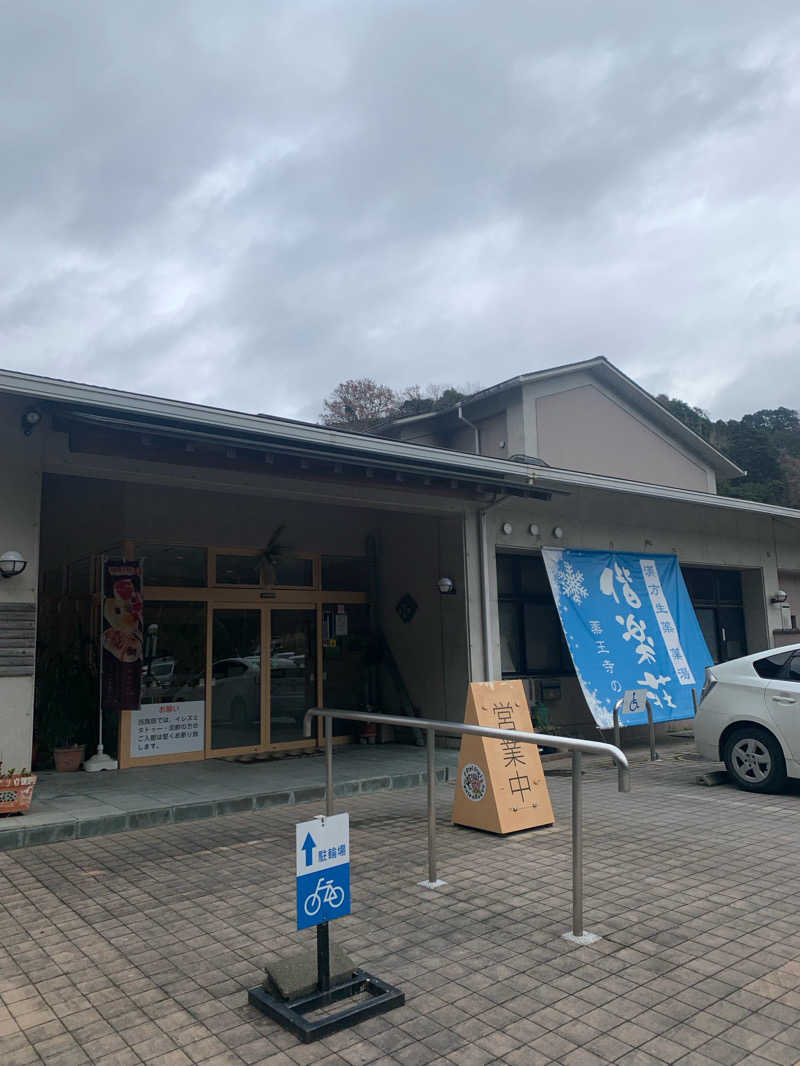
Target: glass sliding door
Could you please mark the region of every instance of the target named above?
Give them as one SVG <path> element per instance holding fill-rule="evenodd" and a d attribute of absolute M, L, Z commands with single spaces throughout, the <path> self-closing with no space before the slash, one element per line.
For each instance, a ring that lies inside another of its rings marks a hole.
<path fill-rule="evenodd" d="M 258 608 L 216 608 L 212 617 L 211 713 L 210 748 L 215 751 L 262 746 L 262 734 L 262 610 Z"/>
<path fill-rule="evenodd" d="M 303 740 L 303 720 L 306 710 L 317 705 L 316 683 L 317 633 L 317 609 L 285 609 L 271 608 L 270 613 L 270 695 L 269 740 L 271 745 Z"/>

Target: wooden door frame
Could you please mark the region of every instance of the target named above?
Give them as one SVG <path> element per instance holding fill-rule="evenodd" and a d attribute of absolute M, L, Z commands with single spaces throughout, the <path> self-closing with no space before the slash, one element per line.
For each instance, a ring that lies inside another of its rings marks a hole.
<path fill-rule="evenodd" d="M 321 723 L 317 721 L 317 737 L 303 738 L 299 740 L 273 743 L 270 739 L 271 631 L 271 616 L 273 610 L 286 610 L 315 611 L 315 683 L 317 704 L 322 706 L 321 625 L 322 605 L 289 602 L 267 603 L 243 600 L 237 603 L 225 602 L 208 602 L 206 616 L 206 741 L 204 758 L 214 758 L 271 752 L 313 749 L 321 744 Z M 261 656 L 261 735 L 260 744 L 218 749 L 211 747 L 211 736 L 213 705 L 212 669 L 213 665 L 213 611 L 220 610 L 256 610 L 260 612 Z M 334 738 L 340 743 L 350 741 L 349 737 Z"/>
<path fill-rule="evenodd" d="M 146 612 L 148 602 L 176 602 L 203 603 L 206 612 L 205 715 L 204 747 L 203 751 L 136 757 L 130 757 L 131 710 L 123 710 L 120 716 L 118 760 L 121 768 L 175 763 L 252 754 L 299 750 L 312 750 L 322 745 L 324 739 L 322 721 L 317 719 L 316 737 L 272 744 L 269 739 L 270 669 L 263 668 L 265 654 L 270 661 L 271 611 L 275 609 L 314 610 L 316 630 L 316 697 L 318 706 L 322 706 L 324 696 L 322 626 L 323 606 L 330 603 L 368 604 L 368 594 L 360 591 L 326 590 L 322 588 L 322 553 L 297 553 L 298 557 L 312 559 L 314 583 L 309 587 L 216 585 L 216 554 L 256 555 L 259 549 L 206 545 L 206 584 L 202 586 L 144 586 Z M 215 609 L 261 610 L 262 667 L 261 674 L 261 735 L 259 744 L 233 748 L 211 749 L 212 665 L 213 613 Z M 136 543 L 127 538 L 122 545 L 125 558 L 136 558 Z M 332 741 L 338 745 L 352 743 L 352 736 L 335 736 Z"/>

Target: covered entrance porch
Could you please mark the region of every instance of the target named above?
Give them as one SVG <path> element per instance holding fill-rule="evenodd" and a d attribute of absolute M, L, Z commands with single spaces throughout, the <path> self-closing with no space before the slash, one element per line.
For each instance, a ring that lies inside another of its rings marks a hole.
<path fill-rule="evenodd" d="M 258 492 L 233 484 L 212 489 L 133 478 L 47 474 L 43 480 L 35 738 L 40 769 L 49 767 L 53 747 L 76 740 L 92 752 L 97 739 L 101 626 L 104 618 L 125 609 L 102 583 L 103 559 L 139 560 L 142 568 L 141 704 L 103 715 L 104 745 L 124 769 L 231 757 L 246 759 L 314 750 L 322 737 L 303 737 L 303 716 L 310 705 L 383 711 L 460 718 L 469 673 L 462 508 L 458 500 L 418 510 L 407 492 L 402 511 L 393 500 L 321 500 L 311 487 L 289 493 L 274 484 Z M 342 722 L 333 729 L 338 746 L 358 740 L 351 723 Z M 442 596 L 437 584 L 443 574 L 452 578 L 457 594 Z"/>

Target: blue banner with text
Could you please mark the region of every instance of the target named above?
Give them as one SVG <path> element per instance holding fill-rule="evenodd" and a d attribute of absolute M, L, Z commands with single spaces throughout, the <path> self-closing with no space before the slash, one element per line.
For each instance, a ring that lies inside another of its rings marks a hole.
<path fill-rule="evenodd" d="M 626 690 L 645 689 L 656 722 L 690 718 L 695 714 L 691 689 L 701 690 L 705 668 L 712 663 L 680 570 L 677 556 L 549 548 L 541 549 L 562 626 L 581 687 L 595 721 L 600 728 L 611 728 L 614 707 Z M 646 724 L 647 717 L 644 707 L 640 713 L 626 716 L 622 725 Z"/>

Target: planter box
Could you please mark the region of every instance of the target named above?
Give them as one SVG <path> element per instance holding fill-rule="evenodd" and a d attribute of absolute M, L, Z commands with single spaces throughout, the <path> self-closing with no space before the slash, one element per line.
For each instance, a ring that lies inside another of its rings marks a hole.
<path fill-rule="evenodd" d="M 34 788 L 37 778 L 35 774 L 28 775 L 0 776 L 0 815 L 5 814 L 23 813 L 28 810 L 31 804 Z"/>
<path fill-rule="evenodd" d="M 85 745 L 74 745 L 66 748 L 55 748 L 53 753 L 56 772 L 77 772 L 84 760 L 85 756 Z"/>

